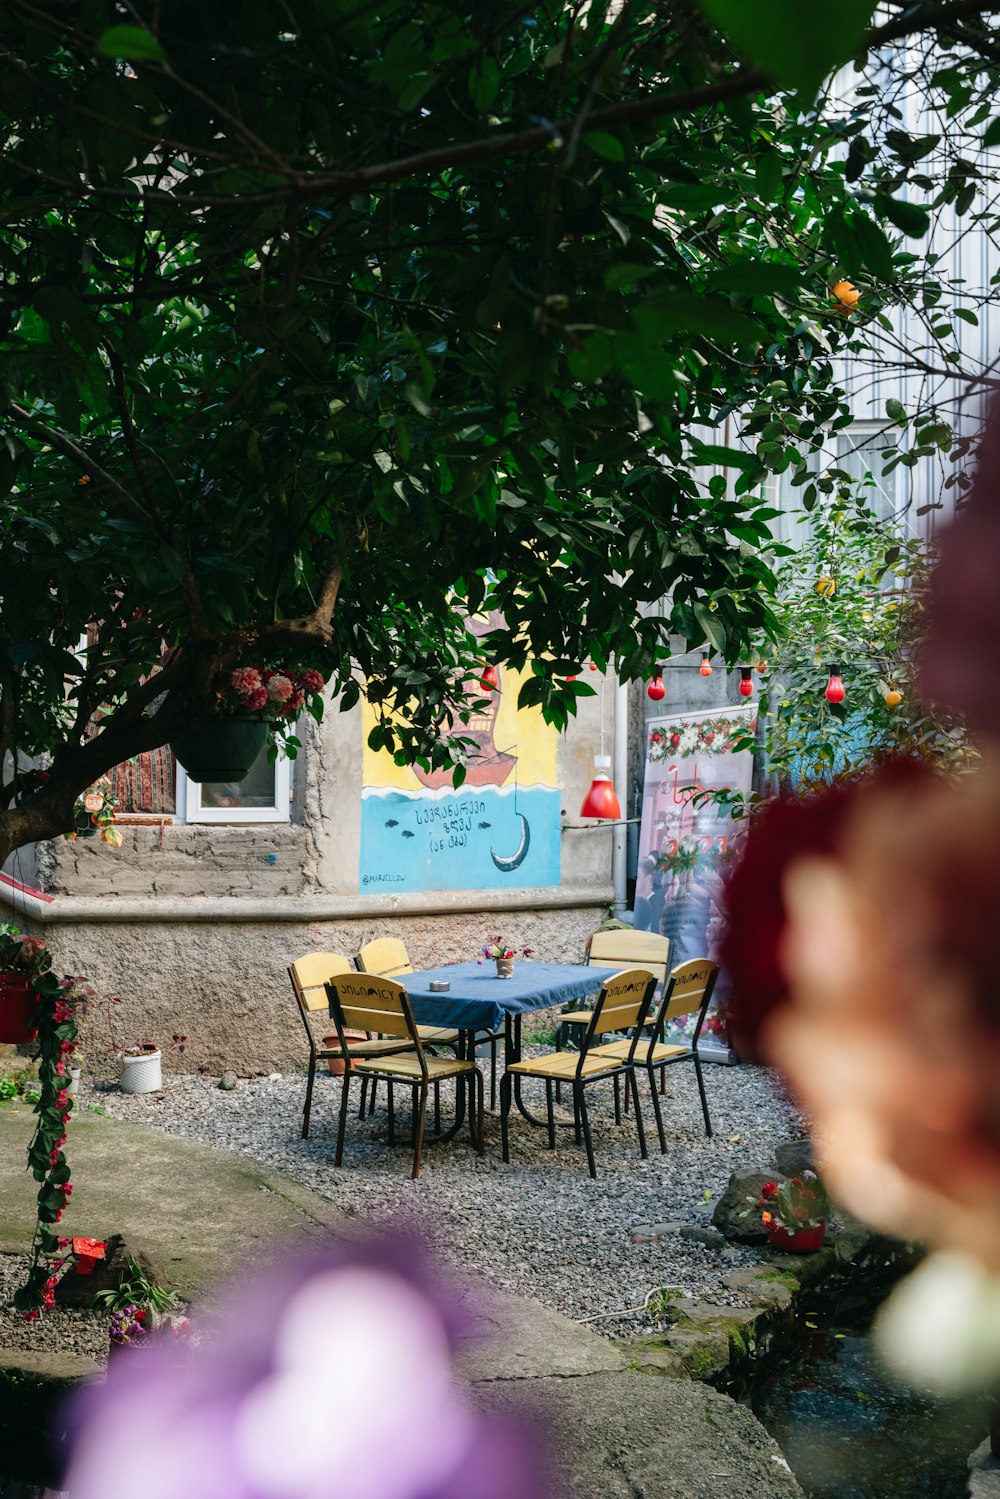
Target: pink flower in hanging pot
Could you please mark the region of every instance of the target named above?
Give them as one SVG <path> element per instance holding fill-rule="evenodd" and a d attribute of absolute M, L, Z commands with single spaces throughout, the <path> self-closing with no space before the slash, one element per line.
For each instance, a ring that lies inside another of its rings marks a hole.
<path fill-rule="evenodd" d="M 281 706 L 285 705 L 293 693 L 294 685 L 290 678 L 284 674 L 278 673 L 269 680 L 267 686 L 267 696 L 271 702 Z"/>

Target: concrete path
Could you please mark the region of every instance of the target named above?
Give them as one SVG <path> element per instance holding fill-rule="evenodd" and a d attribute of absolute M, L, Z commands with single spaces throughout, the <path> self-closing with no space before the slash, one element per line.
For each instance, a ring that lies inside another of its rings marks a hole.
<path fill-rule="evenodd" d="M 484 1408 L 525 1408 L 542 1419 L 551 1437 L 565 1499 L 799 1499 L 802 1494 L 769 1436 L 749 1412 L 704 1384 L 637 1372 L 620 1351 L 588 1329 L 535 1302 L 471 1284 L 474 1325 L 460 1352 L 460 1364 Z M 64 1226 L 70 1233 L 103 1237 L 117 1231 L 146 1251 L 174 1288 L 197 1300 L 234 1265 L 263 1259 L 273 1243 L 306 1242 L 357 1229 L 332 1202 L 235 1154 L 94 1115 L 84 1115 L 71 1123 L 69 1146 L 75 1189 Z M 25 1250 L 30 1246 L 34 1182 L 23 1168 L 33 1115 L 23 1106 L 0 1107 L 0 1250 Z M 0 1348 L 0 1366 L 18 1363 L 18 1350 Z"/>

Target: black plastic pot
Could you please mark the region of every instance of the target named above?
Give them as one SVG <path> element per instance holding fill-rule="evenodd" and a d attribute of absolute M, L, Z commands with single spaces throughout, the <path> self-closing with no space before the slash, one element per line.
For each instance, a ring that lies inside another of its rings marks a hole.
<path fill-rule="evenodd" d="M 270 730 L 270 722 L 255 715 L 238 715 L 233 717 L 217 718 L 204 725 L 181 734 L 170 743 L 170 749 L 191 780 L 197 782 L 238 782 L 244 780 L 252 765 L 266 745 Z"/>

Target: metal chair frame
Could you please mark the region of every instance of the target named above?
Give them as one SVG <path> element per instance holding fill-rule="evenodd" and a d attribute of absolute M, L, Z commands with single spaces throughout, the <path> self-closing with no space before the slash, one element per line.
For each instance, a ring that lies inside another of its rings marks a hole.
<path fill-rule="evenodd" d="M 635 1067 L 644 1067 L 648 1075 L 661 1152 L 665 1154 L 667 1149 L 661 1106 L 657 1092 L 655 1072 L 659 1070 L 662 1093 L 666 1067 L 685 1062 L 693 1062 L 696 1076 L 707 1137 L 711 1137 L 713 1132 L 704 1084 L 702 1065 L 697 1048 L 719 973 L 718 966 L 707 959 L 689 959 L 672 970 L 643 1057 L 641 1045 L 634 1059 Z M 697 1008 L 698 1014 L 689 1047 L 679 1047 L 675 1055 L 656 1058 L 657 1048 L 668 1044 L 663 1040 L 667 1021 L 692 1013 Z M 604 1050 L 610 1056 L 613 1050 L 620 1050 L 624 1043 L 610 1043 Z"/>
<path fill-rule="evenodd" d="M 384 1078 L 389 1085 L 409 1079 L 413 1105 L 413 1180 L 420 1174 L 427 1102 L 430 1085 L 455 1077 L 457 1087 L 468 1081 L 470 1134 L 480 1156 L 484 1154 L 484 1089 L 482 1076 L 473 1058 L 426 1057 L 404 986 L 391 978 L 353 973 L 332 978 L 326 985 L 329 1006 L 342 1046 L 346 1046 L 345 1029 L 360 1028 L 399 1038 L 404 1044 L 394 1058 L 357 1060 L 354 1070 L 364 1079 Z M 342 1163 L 351 1078 L 351 1069 L 344 1071 L 335 1160 L 338 1168 Z M 394 1120 L 390 1101 L 389 1144 L 394 1143 Z"/>
<path fill-rule="evenodd" d="M 573 1091 L 576 1143 L 584 1142 L 591 1177 L 596 1180 L 597 1174 L 585 1094 L 587 1084 L 614 1079 L 616 1119 L 621 1120 L 618 1090 L 620 1077 L 624 1077 L 632 1093 L 641 1158 L 646 1159 L 648 1154 L 636 1080 L 634 1060 L 656 984 L 656 976 L 648 970 L 636 968 L 622 971 L 603 981 L 574 1069 L 568 1070 L 569 1056 L 557 1052 L 546 1057 L 514 1063 L 505 1071 L 500 1088 L 502 1145 L 503 1160 L 509 1163 L 509 1120 L 514 1076 L 534 1076 L 545 1081 L 547 1126 L 549 1148 L 555 1149 L 553 1087 L 561 1081 L 570 1081 Z M 609 1059 L 609 1065 L 595 1072 L 588 1065 L 594 1058 L 593 1039 L 610 1031 L 631 1029 L 628 1053 L 624 1059 Z"/>

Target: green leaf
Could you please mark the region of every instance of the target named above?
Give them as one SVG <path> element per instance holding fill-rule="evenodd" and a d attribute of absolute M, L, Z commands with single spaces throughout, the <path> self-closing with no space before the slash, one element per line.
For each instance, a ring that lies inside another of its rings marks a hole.
<path fill-rule="evenodd" d="M 983 135 L 981 144 L 985 150 L 1000 144 L 1000 115 L 989 123 L 989 125 Z"/>
<path fill-rule="evenodd" d="M 873 0 L 840 0 L 835 4 L 808 5 L 801 0 L 757 0 L 752 5 L 745 0 L 699 0 L 704 11 L 728 37 L 736 49 L 769 74 L 779 84 L 813 96 L 826 75 L 854 56 L 864 41 L 867 27 L 876 7 Z"/>
<path fill-rule="evenodd" d="M 885 404 L 886 415 L 892 420 L 896 422 L 905 422 L 906 417 L 905 408 L 899 400 L 894 398 L 888 398 Z"/>
<path fill-rule="evenodd" d="M 498 93 L 500 81 L 500 75 L 496 62 L 490 56 L 482 56 L 470 70 L 468 82 L 470 96 L 477 110 L 481 113 L 488 112 Z"/>
<path fill-rule="evenodd" d="M 894 265 L 891 245 L 882 229 L 864 213 L 858 213 L 853 216 L 851 224 L 865 263 L 879 280 L 890 282 L 894 279 Z"/>
<path fill-rule="evenodd" d="M 889 220 L 903 233 L 912 237 L 921 237 L 927 234 L 930 224 L 930 217 L 928 208 L 907 201 L 880 195 L 877 200 L 878 206 Z"/>
<path fill-rule="evenodd" d="M 106 29 L 97 40 L 97 51 L 99 55 L 115 59 L 122 59 L 128 62 L 159 61 L 164 59 L 165 53 L 157 38 L 143 28 L 129 25 L 119 25 Z"/>
<path fill-rule="evenodd" d="M 596 154 L 611 161 L 622 161 L 626 158 L 623 145 L 617 137 L 606 132 L 597 131 L 584 134 L 582 138 L 585 145 Z"/>
<path fill-rule="evenodd" d="M 697 464 L 739 468 L 745 470 L 757 468 L 758 460 L 754 454 L 739 449 L 718 445 L 696 445 L 692 451 L 692 461 Z"/>
<path fill-rule="evenodd" d="M 708 290 L 741 294 L 780 295 L 793 296 L 802 289 L 803 273 L 799 267 L 765 262 L 745 262 L 726 267 L 713 273 L 708 278 L 706 284 Z"/>

